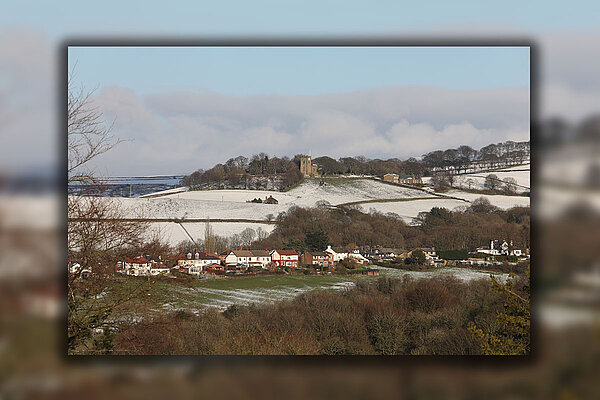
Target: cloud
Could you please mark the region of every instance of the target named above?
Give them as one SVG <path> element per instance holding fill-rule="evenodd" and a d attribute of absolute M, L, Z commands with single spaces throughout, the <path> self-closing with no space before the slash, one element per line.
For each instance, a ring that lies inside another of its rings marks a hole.
<path fill-rule="evenodd" d="M 465 143 L 478 147 L 483 141 L 520 140 L 528 136 L 528 90 L 523 87 L 461 92 L 432 87 L 388 87 L 359 92 L 300 97 L 258 96 L 243 98 L 214 93 L 166 92 L 140 96 L 130 89 L 113 87 L 99 89 L 96 100 L 106 112 L 107 122 L 116 117 L 115 134 L 124 139 L 131 139 L 97 161 L 96 168 L 110 174 L 185 172 L 226 160 L 230 156 L 265 151 L 271 154 L 291 154 L 312 150 L 313 154 L 348 155 L 364 154 L 371 157 L 406 156 Z M 61 163 L 59 119 L 60 106 L 58 93 L 57 64 L 59 54 L 56 41 L 33 30 L 0 30 L 0 124 L 2 128 L 0 154 L 0 172 L 20 171 Z M 596 78 L 600 63 L 600 32 L 565 32 L 535 36 L 540 92 L 541 117 L 558 116 L 577 122 L 600 111 L 600 81 Z M 490 39 L 515 33 L 491 28 Z M 471 29 L 465 37 L 484 36 Z M 329 132 L 320 136 L 316 132 L 322 128 Z M 449 32 L 441 30 L 435 36 L 440 37 Z"/>
<path fill-rule="evenodd" d="M 279 156 L 310 152 L 315 156 L 324 155 L 335 157 L 363 155 L 373 158 L 381 158 L 419 156 L 429 151 L 467 144 L 476 147 L 506 140 L 529 140 L 529 90 L 521 87 L 480 90 L 454 90 L 436 87 L 391 87 L 362 91 L 311 96 L 256 96 L 242 97 L 217 93 L 169 92 L 140 96 L 131 90 L 117 87 L 104 88 L 94 99 L 108 117 L 116 117 L 114 131 L 117 136 L 133 139 L 95 161 L 110 174 L 188 173 L 198 168 L 207 168 L 241 154 L 248 156 L 261 152 Z"/>

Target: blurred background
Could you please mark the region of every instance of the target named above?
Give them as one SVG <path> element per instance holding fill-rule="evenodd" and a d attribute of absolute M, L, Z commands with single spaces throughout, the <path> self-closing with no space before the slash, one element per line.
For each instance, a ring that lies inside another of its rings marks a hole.
<path fill-rule="evenodd" d="M 0 258 L 0 398 L 120 398 L 181 397 L 200 394 L 216 398 L 312 398 L 317 397 L 340 398 L 600 398 L 598 379 L 600 368 L 600 105 L 600 28 L 597 23 L 600 4 L 575 0 L 568 4 L 507 1 L 495 4 L 469 1 L 447 3 L 422 2 L 408 5 L 398 2 L 334 1 L 323 4 L 296 2 L 256 1 L 248 4 L 225 1 L 210 6 L 183 2 L 105 2 L 93 4 L 78 2 L 8 2 L 0 15 Z M 64 145 L 59 116 L 63 106 L 60 89 L 65 71 L 60 71 L 61 45 L 69 38 L 155 38 L 250 37 L 433 39 L 526 39 L 535 43 L 533 80 L 536 85 L 532 139 L 533 208 L 534 216 L 532 277 L 535 294 L 533 356 L 525 360 L 421 359 L 304 362 L 226 359 L 68 359 L 64 355 L 64 284 L 65 276 L 64 177 L 61 170 Z"/>

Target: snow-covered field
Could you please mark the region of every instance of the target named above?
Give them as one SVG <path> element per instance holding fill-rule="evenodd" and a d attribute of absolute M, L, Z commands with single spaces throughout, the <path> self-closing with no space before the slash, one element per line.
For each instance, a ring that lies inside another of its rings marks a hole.
<path fill-rule="evenodd" d="M 352 202 L 379 199 L 416 199 L 431 196 L 419 190 L 390 185 L 369 179 L 332 180 L 327 182 L 324 186 L 320 186 L 316 180 L 307 179 L 302 184 L 288 192 L 284 192 L 249 190 L 214 190 L 181 192 L 158 197 L 136 198 L 117 198 L 124 210 L 129 210 L 132 216 L 153 219 L 171 218 L 198 219 L 249 219 L 258 221 L 267 220 L 270 215 L 276 217 L 280 212 L 284 212 L 292 206 L 311 207 L 323 200 L 335 205 Z M 271 195 L 280 203 L 275 205 L 258 203 L 247 203 L 247 201 L 259 197 L 263 199 Z"/>
<path fill-rule="evenodd" d="M 409 276 L 415 279 L 428 278 L 439 276 L 452 276 L 464 281 L 468 281 L 480 279 L 489 279 L 490 275 L 492 275 L 500 282 L 505 282 L 509 275 L 504 273 L 500 273 L 476 270 L 464 268 L 448 267 L 449 268 L 443 267 L 426 271 L 407 271 L 398 269 L 388 268 L 378 266 L 375 268 L 379 269 L 381 274 L 394 278 L 401 278 L 405 276 Z"/>
<path fill-rule="evenodd" d="M 470 204 L 459 200 L 444 198 L 440 198 L 438 199 L 422 199 L 409 201 L 393 202 L 377 202 L 362 204 L 362 208 L 366 211 L 374 210 L 385 214 L 390 213 L 398 214 L 406 223 L 411 223 L 414 218 L 416 218 L 419 212 L 430 211 L 432 207 L 443 207 L 452 210 L 458 207 L 466 207 Z"/>
<path fill-rule="evenodd" d="M 382 183 L 371 179 L 334 179 L 326 180 L 324 186 L 320 186 L 318 180 L 312 179 L 307 179 L 298 186 L 286 192 L 251 190 L 226 190 L 192 191 L 164 196 L 163 198 L 239 202 L 244 203 L 257 197 L 263 198 L 271 196 L 278 200 L 279 205 L 294 205 L 306 207 L 314 206 L 317 201 L 324 200 L 334 205 L 352 202 L 379 199 L 423 197 L 427 195 L 421 191 Z"/>
<path fill-rule="evenodd" d="M 461 198 L 472 202 L 473 201 L 478 198 L 483 197 L 489 200 L 491 204 L 503 209 L 506 209 L 519 206 L 530 206 L 530 197 L 524 196 L 493 195 L 482 195 L 484 194 L 466 192 L 458 190 L 452 190 L 445 193 L 448 195 Z"/>
<path fill-rule="evenodd" d="M 515 179 L 517 186 L 516 188 L 517 192 L 522 192 L 530 190 L 530 169 L 522 170 L 529 167 L 524 167 L 517 168 L 520 170 L 507 170 L 470 174 L 460 175 L 456 177 L 455 186 L 466 188 L 469 188 L 468 179 L 473 181 L 471 188 L 480 190 L 485 189 L 484 183 L 487 175 L 492 174 L 496 175 L 500 180 L 504 181 L 505 179 L 510 177 Z"/>
<path fill-rule="evenodd" d="M 183 187 L 176 187 L 171 189 L 167 189 L 162 191 L 154 192 L 149 194 L 138 196 L 141 198 L 158 196 L 162 196 L 170 194 L 180 193 L 189 190 L 189 187 L 185 186 L 181 186 Z"/>
<path fill-rule="evenodd" d="M 118 200 L 123 208 L 132 214 L 138 210 L 141 217 L 151 219 L 178 218 L 189 219 L 241 219 L 266 220 L 269 213 L 276 217 L 278 213 L 288 209 L 289 205 L 281 204 L 275 205 L 255 203 L 246 203 L 245 200 L 241 201 L 201 200 L 195 200 L 187 198 L 159 197 L 155 198 L 119 198 Z M 181 193 L 187 194 L 192 192 Z"/>
<path fill-rule="evenodd" d="M 525 169 L 529 170 L 530 168 L 530 162 L 525 162 L 524 164 L 518 165 L 513 166 L 505 168 L 501 168 L 500 171 L 517 171 Z"/>

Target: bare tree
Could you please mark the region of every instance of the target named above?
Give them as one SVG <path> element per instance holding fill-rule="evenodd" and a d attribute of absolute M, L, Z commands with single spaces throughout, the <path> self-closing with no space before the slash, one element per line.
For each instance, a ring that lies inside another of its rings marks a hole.
<path fill-rule="evenodd" d="M 508 177 L 504 179 L 504 188 L 505 192 L 511 194 L 516 192 L 517 188 L 517 183 L 515 178 L 511 177 Z"/>
<path fill-rule="evenodd" d="M 204 247 L 204 251 L 207 253 L 214 253 L 216 250 L 216 239 L 211 225 L 210 224 L 210 219 L 208 219 L 205 225 Z"/>
<path fill-rule="evenodd" d="M 259 241 L 264 239 L 268 236 L 268 232 L 263 229 L 262 227 L 258 227 L 256 231 L 257 236 L 257 240 L 259 240 Z"/>
<path fill-rule="evenodd" d="M 433 175 L 431 181 L 436 191 L 443 191 L 447 189 L 450 185 L 449 179 L 450 175 L 444 172 L 442 173 L 438 173 Z"/>
<path fill-rule="evenodd" d="M 146 223 L 130 218 L 121 207 L 117 199 L 102 197 L 103 187 L 87 165 L 91 160 L 108 151 L 120 142 L 111 135 L 112 125 L 105 125 L 102 112 L 91 104 L 92 92 L 87 93 L 82 90 L 76 90 L 69 79 L 67 113 L 68 183 L 86 184 L 79 196 L 69 196 L 67 202 L 68 223 L 67 228 L 67 249 L 69 260 L 80 265 L 80 269 L 68 277 L 68 324 L 67 328 L 68 350 L 70 354 L 110 352 L 112 345 L 111 337 L 117 324 L 114 311 L 136 297 L 149 282 L 140 281 L 132 287 L 122 288 L 115 284 L 111 275 L 122 252 L 140 251 L 143 247 L 148 228 Z M 90 269 L 94 276 L 88 281 L 79 279 L 82 269 Z"/>
<path fill-rule="evenodd" d="M 495 190 L 500 186 L 501 182 L 501 180 L 494 174 L 490 174 L 486 176 L 484 186 L 489 189 L 491 190 Z"/>
<path fill-rule="evenodd" d="M 469 190 L 471 190 L 473 185 L 475 184 L 475 181 L 471 178 L 467 178 L 465 182 L 468 186 Z"/>
<path fill-rule="evenodd" d="M 256 237 L 256 233 L 254 229 L 250 228 L 245 228 L 240 234 L 242 242 L 245 246 L 249 246 L 254 240 Z"/>
<path fill-rule="evenodd" d="M 103 114 L 98 107 L 92 104 L 92 98 L 94 91 L 87 92 L 82 88 L 76 89 L 73 80 L 73 74 L 71 74 L 68 83 L 67 118 L 68 177 L 69 183 L 93 179 L 92 173 L 86 168 L 86 164 L 96 157 L 107 152 L 121 142 L 112 135 L 113 123 L 106 125 Z"/>

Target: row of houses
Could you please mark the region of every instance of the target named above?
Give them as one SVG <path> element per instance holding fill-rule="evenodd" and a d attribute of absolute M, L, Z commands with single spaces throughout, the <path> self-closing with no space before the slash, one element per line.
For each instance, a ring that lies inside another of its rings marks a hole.
<path fill-rule="evenodd" d="M 194 275 L 206 273 L 224 274 L 228 271 L 232 271 L 254 267 L 267 270 L 279 267 L 297 268 L 301 265 L 310 265 L 329 268 L 348 257 L 360 264 L 368 264 L 370 260 L 357 253 L 353 253 L 346 249 L 334 249 L 329 246 L 327 250 L 321 252 L 317 251 L 313 252 L 307 251 L 302 254 L 294 250 L 253 250 L 231 249 L 219 254 L 207 254 L 196 251 L 177 255 L 176 264 L 171 268 L 183 272 Z M 165 274 L 170 272 L 170 268 L 166 266 L 160 259 L 141 255 L 134 258 L 127 258 L 123 261 L 117 262 L 116 271 L 125 275 L 138 276 L 147 276 Z"/>
<path fill-rule="evenodd" d="M 252 267 L 266 270 L 278 268 L 297 268 L 303 265 L 308 265 L 328 269 L 333 267 L 342 260 L 348 259 L 358 264 L 369 264 L 388 260 L 399 261 L 412 257 L 415 251 L 420 250 L 424 253 L 426 263 L 434 266 L 445 265 L 446 261 L 438 257 L 435 248 L 424 247 L 410 250 L 395 248 L 375 247 L 350 245 L 346 247 L 333 247 L 329 245 L 324 251 L 307 251 L 300 253 L 295 250 L 285 250 L 277 249 L 269 251 L 261 249 L 255 250 L 231 249 L 219 254 L 208 254 L 197 251 L 179 254 L 175 258 L 175 265 L 168 267 L 166 262 L 159 257 L 139 256 L 119 261 L 116 266 L 116 271 L 127 275 L 138 276 L 147 276 L 167 274 L 173 269 L 193 275 L 201 275 L 206 273 L 225 274 L 232 271 L 247 270 Z M 512 242 L 492 240 L 489 247 L 478 247 L 476 252 L 490 255 L 492 261 L 495 261 L 494 256 L 514 255 L 519 257 L 523 256 L 523 251 L 512 246 Z M 470 264 L 481 265 L 485 259 L 475 258 L 468 260 Z"/>

